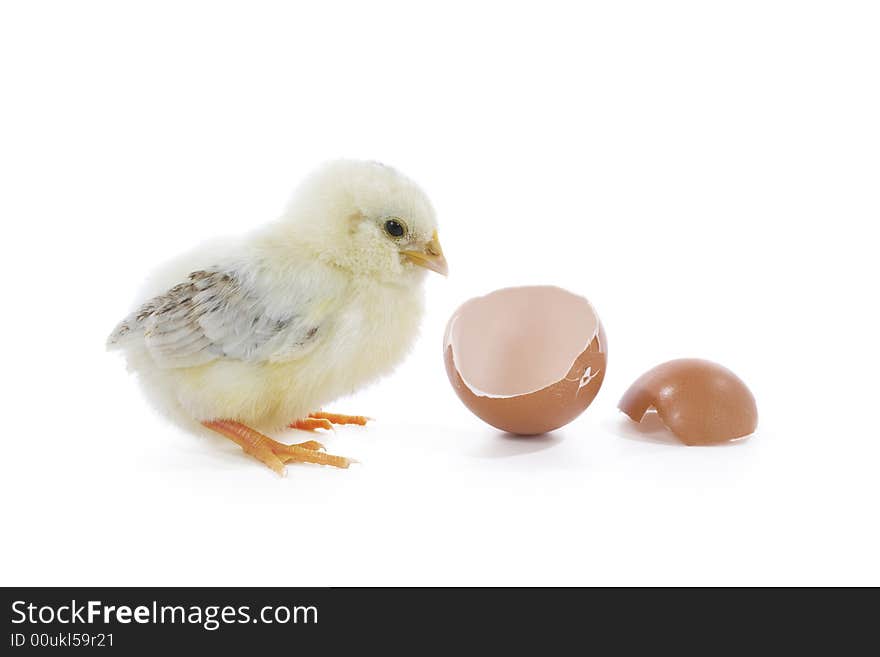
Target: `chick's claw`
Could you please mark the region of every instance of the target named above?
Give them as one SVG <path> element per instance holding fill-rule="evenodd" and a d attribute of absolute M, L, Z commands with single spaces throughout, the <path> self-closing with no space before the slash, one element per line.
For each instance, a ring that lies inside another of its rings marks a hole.
<path fill-rule="evenodd" d="M 204 426 L 228 438 L 240 446 L 247 453 L 258 459 L 277 473 L 283 476 L 285 464 L 292 462 L 305 462 L 344 468 L 348 468 L 351 461 L 344 457 L 328 454 L 322 450 L 324 446 L 315 440 L 293 445 L 281 443 L 239 422 L 224 420 L 202 422 Z"/>
<path fill-rule="evenodd" d="M 293 445 L 301 448 L 316 451 L 326 451 L 325 446 L 321 443 L 317 441 L 312 440 Z"/>

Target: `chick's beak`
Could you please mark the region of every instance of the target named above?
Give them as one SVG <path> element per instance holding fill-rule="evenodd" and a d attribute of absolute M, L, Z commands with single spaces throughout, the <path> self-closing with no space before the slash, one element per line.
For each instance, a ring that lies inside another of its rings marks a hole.
<path fill-rule="evenodd" d="M 417 265 L 439 273 L 444 276 L 448 276 L 448 264 L 444 256 L 438 237 L 437 231 L 435 231 L 430 241 L 426 244 L 425 251 L 403 251 L 402 254 L 410 261 Z"/>

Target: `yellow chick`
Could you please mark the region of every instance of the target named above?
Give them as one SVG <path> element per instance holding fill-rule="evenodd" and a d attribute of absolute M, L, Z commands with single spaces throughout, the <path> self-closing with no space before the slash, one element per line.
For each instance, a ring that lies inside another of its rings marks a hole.
<path fill-rule="evenodd" d="M 288 446 L 264 434 L 290 426 L 306 430 L 329 428 L 331 424 L 364 424 L 367 418 L 318 412 L 325 405 L 390 372 L 403 359 L 415 340 L 423 312 L 423 277 L 427 269 L 446 275 L 448 267 L 438 240 L 434 209 L 420 187 L 397 171 L 380 163 L 344 160 L 327 164 L 304 182 L 281 219 L 232 244 L 204 246 L 159 271 L 131 314 L 111 333 L 107 348 L 122 350 L 150 399 L 171 417 L 189 428 L 205 427 L 228 438 L 281 475 L 287 462 L 310 462 L 347 468 L 350 460 L 325 453 L 315 440 Z"/>

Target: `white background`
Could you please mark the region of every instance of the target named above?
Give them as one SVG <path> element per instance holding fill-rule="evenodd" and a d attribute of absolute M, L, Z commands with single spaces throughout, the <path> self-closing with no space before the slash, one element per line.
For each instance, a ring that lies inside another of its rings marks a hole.
<path fill-rule="evenodd" d="M 0 215 L 3 221 L 1 583 L 26 585 L 831 584 L 880 584 L 878 387 L 877 222 L 880 215 L 880 10 L 871 2 L 478 3 L 341 3 L 29 2 L 4 2 L 0 14 Z M 377 417 L 368 429 L 344 427 L 325 439 L 330 451 L 363 460 L 348 471 L 299 465 L 281 479 L 228 442 L 185 435 L 152 412 L 118 356 L 104 352 L 104 341 L 151 267 L 207 238 L 246 230 L 276 217 L 296 183 L 318 163 L 339 156 L 380 159 L 420 181 L 436 205 L 452 274 L 427 283 L 429 312 L 416 350 L 393 376 L 329 409 Z M 582 417 L 548 437 L 507 439 L 472 416 L 453 394 L 442 367 L 441 338 L 447 317 L 463 300 L 501 286 L 554 283 L 589 297 L 606 324 L 611 365 L 600 396 Z M 639 374 L 659 362 L 682 355 L 714 359 L 738 372 L 754 391 L 762 418 L 757 435 L 737 445 L 709 448 L 680 447 L 660 429 L 640 431 L 615 410 L 620 395 Z"/>

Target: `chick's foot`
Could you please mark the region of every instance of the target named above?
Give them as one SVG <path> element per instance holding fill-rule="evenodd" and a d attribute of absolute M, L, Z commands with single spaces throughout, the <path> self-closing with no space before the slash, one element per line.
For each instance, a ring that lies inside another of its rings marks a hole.
<path fill-rule="evenodd" d="M 306 431 L 315 431 L 319 429 L 332 430 L 332 424 L 329 420 L 318 418 L 309 417 L 295 421 L 288 426 L 291 428 Z"/>
<path fill-rule="evenodd" d="M 343 468 L 347 468 L 351 461 L 344 457 L 328 454 L 322 451 L 323 445 L 315 440 L 293 445 L 281 443 L 237 421 L 224 420 L 204 421 L 203 425 L 238 444 L 244 451 L 258 459 L 279 474 L 283 474 L 285 464 L 292 462 L 306 462 Z"/>
<path fill-rule="evenodd" d="M 295 421 L 288 426 L 291 428 L 308 431 L 315 431 L 319 429 L 323 429 L 327 430 L 332 429 L 333 425 L 358 425 L 362 426 L 366 425 L 369 420 L 367 417 L 332 413 L 318 412 L 311 414 L 306 418 Z"/>
<path fill-rule="evenodd" d="M 334 413 L 317 412 L 310 414 L 309 418 L 325 420 L 332 424 L 341 425 L 348 425 L 350 424 L 363 426 L 366 425 L 370 418 L 363 416 L 338 414 Z"/>

